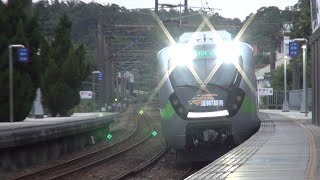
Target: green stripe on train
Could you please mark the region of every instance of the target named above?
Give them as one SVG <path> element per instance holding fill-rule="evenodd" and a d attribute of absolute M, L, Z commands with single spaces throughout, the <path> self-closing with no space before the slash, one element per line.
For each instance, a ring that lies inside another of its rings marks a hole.
<path fill-rule="evenodd" d="M 165 107 L 160 109 L 160 112 L 161 118 L 166 119 L 168 119 L 172 117 L 174 113 L 174 109 L 171 104 L 170 101 L 168 101 Z"/>
<path fill-rule="evenodd" d="M 256 104 L 255 102 L 250 100 L 246 95 L 243 101 L 242 106 L 241 108 L 243 112 L 247 112 L 250 113 L 255 112 L 257 111 Z"/>

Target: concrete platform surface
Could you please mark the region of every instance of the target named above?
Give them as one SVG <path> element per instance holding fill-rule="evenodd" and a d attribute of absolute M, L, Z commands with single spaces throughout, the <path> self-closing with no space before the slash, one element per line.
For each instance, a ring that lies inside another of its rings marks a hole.
<path fill-rule="evenodd" d="M 62 123 L 74 123 L 78 121 L 80 122 L 83 121 L 89 120 L 94 118 L 98 118 L 102 115 L 103 116 L 108 116 L 118 114 L 116 113 L 74 113 L 72 116 L 68 117 L 45 117 L 41 119 L 29 118 L 21 122 L 12 122 L 14 123 L 8 122 L 0 122 L 0 135 L 4 133 L 8 133 L 5 131 L 11 130 L 15 130 L 23 128 L 23 129 L 28 128 L 32 128 L 42 126 L 54 125 L 58 125 Z"/>
<path fill-rule="evenodd" d="M 265 109 L 260 109 L 259 112 L 266 113 L 272 113 L 282 115 L 287 117 L 292 118 L 296 120 L 311 120 L 312 116 L 312 112 L 308 112 L 307 117 L 305 117 L 305 113 L 300 113 L 300 111 L 292 110 L 291 110 L 288 112 L 282 112 L 282 110 Z"/>
<path fill-rule="evenodd" d="M 70 117 L 46 117 L 42 119 L 27 118 L 25 121 L 12 123 L 8 122 L 0 123 L 0 149 L 3 148 L 13 147 L 53 139 L 93 130 L 95 128 L 107 125 L 109 123 L 113 122 L 113 115 L 116 115 L 118 113 L 76 113 Z"/>
<path fill-rule="evenodd" d="M 304 117 L 304 114 L 297 111 L 285 112 L 278 110 L 260 110 L 259 116 L 262 122 L 258 132 L 245 142 L 207 166 L 186 179 L 260 179 L 288 179 L 292 180 L 311 179 L 320 179 L 319 172 L 318 162 L 320 142 L 320 128 L 311 124 L 311 112 L 308 117 Z"/>

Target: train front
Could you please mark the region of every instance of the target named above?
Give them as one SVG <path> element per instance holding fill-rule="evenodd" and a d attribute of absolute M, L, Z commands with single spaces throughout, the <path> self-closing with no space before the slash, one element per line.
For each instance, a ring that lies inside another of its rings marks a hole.
<path fill-rule="evenodd" d="M 249 74 L 249 80 L 254 81 L 251 77 L 252 74 L 251 69 L 246 66 L 249 63 L 245 60 L 251 55 L 251 50 L 249 46 L 244 46 L 238 43 L 231 41 L 222 41 L 216 42 L 212 39 L 206 39 L 205 34 L 203 38 L 194 43 L 184 43 L 163 49 L 159 54 L 161 78 L 165 80 L 160 90 L 161 122 L 161 127 L 163 134 L 169 145 L 175 149 L 191 149 L 197 147 L 208 146 L 220 143 L 224 143 L 228 138 L 240 135 L 237 131 L 245 132 L 250 131 L 252 120 L 249 118 L 256 118 L 248 113 L 247 116 L 240 110 L 247 98 L 254 100 L 254 96 L 250 95 L 250 88 L 244 83 L 242 75 L 239 70 L 240 69 Z"/>

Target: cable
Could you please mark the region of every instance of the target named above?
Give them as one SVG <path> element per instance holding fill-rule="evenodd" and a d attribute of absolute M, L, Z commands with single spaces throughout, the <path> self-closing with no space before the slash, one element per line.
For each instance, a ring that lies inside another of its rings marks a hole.
<path fill-rule="evenodd" d="M 201 4 L 202 4 L 204 11 L 205 9 L 205 8 L 202 0 L 201 0 Z"/>

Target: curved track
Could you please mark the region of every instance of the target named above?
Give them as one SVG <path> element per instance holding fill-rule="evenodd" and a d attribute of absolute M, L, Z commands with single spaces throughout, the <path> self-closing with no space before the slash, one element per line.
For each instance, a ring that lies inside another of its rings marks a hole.
<path fill-rule="evenodd" d="M 158 131 L 160 127 L 160 122 L 158 116 L 159 113 L 155 111 L 154 107 L 149 108 L 150 106 L 143 108 L 145 112 L 143 116 L 145 120 L 152 123 L 151 129 L 142 129 L 142 133 L 146 133 L 149 135 L 144 140 L 136 144 L 136 145 L 121 152 L 121 156 L 119 156 L 109 161 L 105 161 L 100 164 L 75 173 L 71 174 L 62 179 L 79 179 L 77 180 L 86 179 L 117 179 L 130 178 L 134 174 L 141 171 L 145 170 L 145 168 L 149 167 L 161 157 L 165 153 L 167 149 L 163 140 L 160 135 L 161 131 L 159 135 L 152 135 L 151 131 Z"/>
<path fill-rule="evenodd" d="M 14 179 L 57 179 L 78 171 L 84 169 L 115 157 L 128 150 L 147 140 L 150 136 L 150 134 L 146 137 L 141 140 L 141 136 L 137 133 L 142 124 L 138 122 L 138 117 L 135 118 L 136 124 L 134 131 L 124 138 L 116 143 L 93 152 L 73 159 L 67 161 L 51 167 L 34 172 L 21 176 L 13 178 Z M 117 152 L 110 155 L 110 149 L 122 149 Z M 152 129 L 151 123 L 147 119 L 147 126 Z M 138 138 L 140 141 L 136 142 Z M 128 144 L 130 145 L 128 148 Z M 134 115 L 137 116 L 139 115 Z"/>
<path fill-rule="evenodd" d="M 132 170 L 131 170 L 124 172 L 113 178 L 114 180 L 118 180 L 126 178 L 139 172 L 142 171 L 153 164 L 158 160 L 165 154 L 168 149 L 169 148 L 165 147 L 159 151 L 158 154 L 148 161 L 143 164 Z"/>

